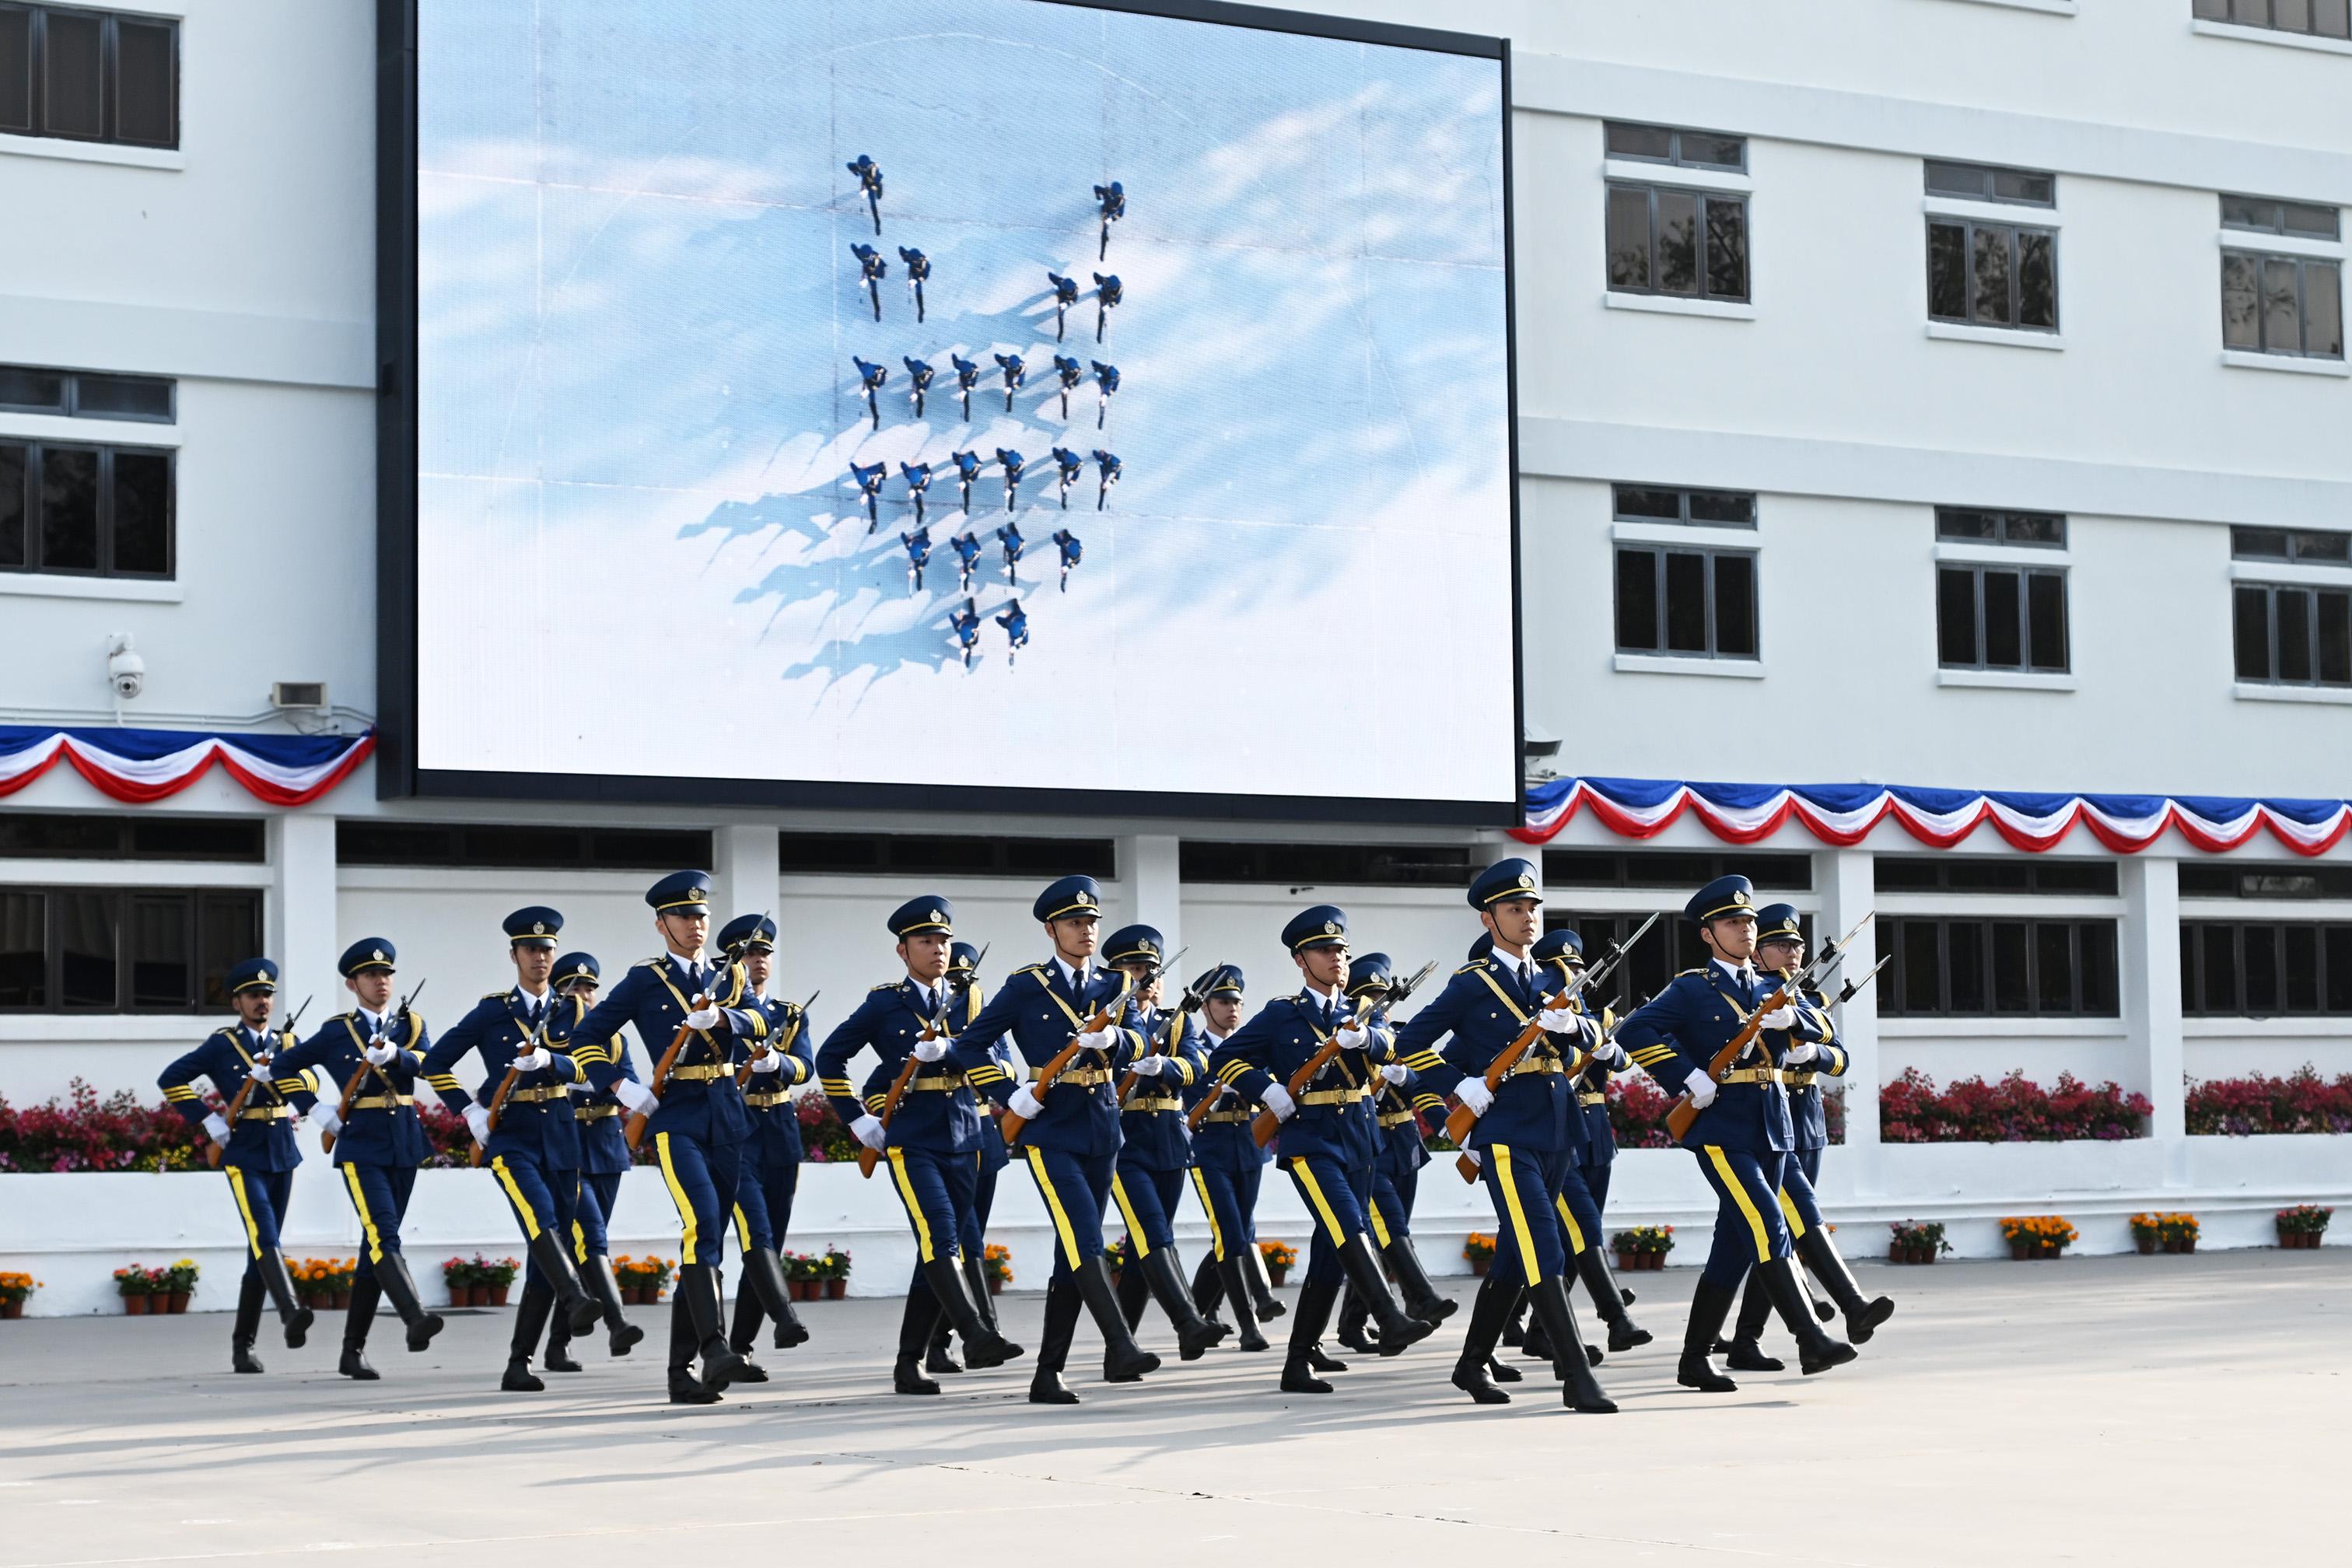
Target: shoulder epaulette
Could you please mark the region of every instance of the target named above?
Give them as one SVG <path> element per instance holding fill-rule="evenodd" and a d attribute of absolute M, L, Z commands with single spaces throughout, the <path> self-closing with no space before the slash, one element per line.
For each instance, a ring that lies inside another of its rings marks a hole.
<path fill-rule="evenodd" d="M 1674 978 L 1681 978 L 1694 976 L 1704 976 L 1706 972 L 1706 966 L 1702 965 L 1680 972 Z"/>
<path fill-rule="evenodd" d="M 1013 972 L 1015 975 L 1025 974 L 1034 977 L 1042 985 L 1051 985 L 1045 972 L 1045 965 L 1039 963 Z"/>
<path fill-rule="evenodd" d="M 484 994 L 478 999 L 486 1001 L 494 1000 L 503 1000 L 507 994 L 506 991 L 501 990 Z"/>
<path fill-rule="evenodd" d="M 895 990 L 899 983 L 897 982 L 888 982 L 871 986 L 868 994 Z"/>
<path fill-rule="evenodd" d="M 1485 967 L 1485 960 L 1474 960 L 1452 972 L 1456 975 L 1473 973 L 1481 970 Z"/>
<path fill-rule="evenodd" d="M 656 968 L 663 962 L 660 954 L 642 960 L 637 961 L 630 966 L 634 968 Z"/>

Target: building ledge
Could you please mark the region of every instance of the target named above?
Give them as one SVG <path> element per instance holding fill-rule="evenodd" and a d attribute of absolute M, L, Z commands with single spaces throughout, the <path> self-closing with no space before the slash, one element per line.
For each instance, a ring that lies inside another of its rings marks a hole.
<path fill-rule="evenodd" d="M 1604 306 L 1609 309 L 1739 321 L 1752 321 L 1757 318 L 1753 303 L 1693 299 L 1610 290 L 1604 293 Z"/>
<path fill-rule="evenodd" d="M 0 595 L 142 603 L 184 603 L 184 586 L 179 582 L 12 572 L 0 572 Z"/>
<path fill-rule="evenodd" d="M 76 141 L 58 138 L 0 134 L 0 154 L 5 154 L 175 172 L 185 169 L 185 154 L 182 150 L 151 148 Z"/>
<path fill-rule="evenodd" d="M 2067 344 L 2062 333 L 2029 329 L 1993 328 L 1931 321 L 1926 324 L 1925 334 L 1928 339 L 2046 351 L 2063 351 Z"/>
<path fill-rule="evenodd" d="M 2352 363 L 2338 359 L 2224 350 L 2220 362 L 2227 368 L 2273 372 L 2338 378 L 2352 378 Z"/>
<path fill-rule="evenodd" d="M 2189 27 L 2193 34 L 2221 38 L 2343 55 L 2352 55 L 2352 42 L 2289 32 L 2278 29 L 2258 27 L 2193 18 Z"/>
<path fill-rule="evenodd" d="M 1958 3 L 1972 4 L 2027 11 L 2072 18 L 2078 14 L 2077 0 L 1958 0 Z"/>
<path fill-rule="evenodd" d="M 2352 688 L 2241 682 L 2233 682 L 2232 692 L 2234 699 L 2242 700 L 2347 706 L 2352 706 Z"/>
<path fill-rule="evenodd" d="M 1752 174 L 1733 171 L 1689 167 L 1636 159 L 1607 157 L 1603 164 L 1604 178 L 1612 182 L 1640 183 L 1706 191 L 1721 191 L 1736 194 L 1751 194 L 1755 186 Z"/>
<path fill-rule="evenodd" d="M 1616 653 L 1612 666 L 1618 673 L 1643 673 L 1751 679 L 1763 679 L 1767 667 L 1759 660 L 1669 656 L 1631 653 Z"/>
<path fill-rule="evenodd" d="M 2078 679 L 2072 673 L 2016 671 L 1991 669 L 1938 668 L 1936 681 L 1939 687 L 2071 692 L 2078 689 Z"/>

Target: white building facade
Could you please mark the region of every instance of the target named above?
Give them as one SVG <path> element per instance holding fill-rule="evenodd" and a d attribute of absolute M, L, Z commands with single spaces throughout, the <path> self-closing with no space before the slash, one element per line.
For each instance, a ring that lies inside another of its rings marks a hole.
<path fill-rule="evenodd" d="M 2342 334 L 2343 208 L 2352 205 L 2352 53 L 2336 5 L 2158 0 L 1596 1 L 1335 0 L 1325 10 L 1512 39 L 1526 719 L 1544 777 L 2339 803 L 2352 791 L 2352 389 Z M 22 1105 L 86 1081 L 139 1090 L 206 1022 L 205 978 L 250 931 L 320 1016 L 341 999 L 332 958 L 358 935 L 388 935 L 441 1016 L 508 981 L 499 917 L 520 902 L 554 903 L 610 971 L 648 950 L 643 889 L 661 869 L 707 858 L 728 912 L 773 908 L 783 931 L 779 991 L 835 1016 L 893 966 L 881 915 L 913 891 L 946 892 L 999 973 L 1035 946 L 1029 899 L 1065 869 L 1102 874 L 1114 919 L 1150 919 L 1198 963 L 1241 962 L 1262 995 L 1288 972 L 1275 932 L 1299 903 L 1331 900 L 1405 966 L 1457 954 L 1476 932 L 1459 889 L 1474 867 L 1513 847 L 1502 832 L 1381 826 L 381 801 L 368 763 L 299 806 L 272 806 L 223 766 L 156 800 L 125 804 L 35 742 L 57 727 L 362 736 L 375 720 L 375 26 L 369 0 L 127 0 L 104 11 L 5 2 L 0 61 L 19 19 L 31 67 L 21 112 L 0 83 L 0 724 L 18 726 L 0 798 L 0 1093 Z M 2304 855 L 2270 830 L 2215 852 L 2170 827 L 2126 854 L 2079 824 L 2037 852 L 1985 826 L 1936 848 L 1890 817 L 1843 845 L 1790 816 L 1748 843 L 1711 831 L 1696 809 L 1640 837 L 1587 803 L 1539 850 L 1552 909 L 1603 931 L 1741 868 L 1833 932 L 1875 907 L 1888 974 L 1845 1007 L 1856 1190 L 1900 1190 L 1878 1166 L 1875 1089 L 1900 1071 L 2116 1079 L 2156 1104 L 2151 1170 L 2185 1184 L 2182 1079 L 2352 1066 L 2352 863 L 2340 813 Z M 500 672 L 517 704 L 591 700 L 551 671 Z M 138 696 L 110 684 L 126 653 L 144 662 Z M 23 541 L 6 553 L 12 473 Z"/>

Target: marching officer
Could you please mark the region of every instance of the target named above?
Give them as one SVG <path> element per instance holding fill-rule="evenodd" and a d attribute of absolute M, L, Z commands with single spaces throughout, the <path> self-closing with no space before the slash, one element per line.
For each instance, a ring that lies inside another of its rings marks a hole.
<path fill-rule="evenodd" d="M 772 967 L 777 924 L 765 914 L 739 916 L 720 931 L 719 949 L 743 973 L 742 1006 L 761 1012 L 769 1025 L 765 1049 L 753 1048 L 737 1073 L 749 1124 L 733 1210 L 745 1278 L 739 1283 L 730 1346 L 747 1369 L 737 1381 L 765 1382 L 768 1373 L 749 1356 L 764 1318 L 776 1323 L 775 1348 L 787 1349 L 809 1337 L 793 1308 L 779 1248 L 789 1225 L 803 1149 L 797 1115 L 788 1091 L 814 1077 L 814 1046 L 802 1008 L 764 995 Z"/>
<path fill-rule="evenodd" d="M 644 1337 L 644 1330 L 628 1321 L 622 1304 L 619 1283 L 609 1253 L 609 1226 L 621 1178 L 634 1163 L 622 1129 L 620 1102 L 609 1093 L 593 1090 L 583 1084 L 573 1088 L 572 1110 L 581 1152 L 580 1181 L 572 1227 L 573 1258 L 583 1285 L 600 1303 L 611 1356 L 625 1356 Z M 575 951 L 556 960 L 552 981 L 558 996 L 571 1005 L 569 1012 L 559 1011 L 558 1018 L 573 1024 L 593 1007 L 601 981 L 601 967 L 593 954 Z M 541 1365 L 548 1371 L 567 1373 L 583 1370 L 567 1350 L 572 1334 L 567 1314 L 552 1316 Z M 623 1076 L 636 1079 L 625 1037 L 616 1036 L 611 1046 Z"/>
<path fill-rule="evenodd" d="M 1192 1136 L 1192 1179 L 1210 1226 L 1213 1245 L 1192 1282 L 1194 1305 L 1203 1318 L 1212 1318 L 1220 1299 L 1232 1303 L 1238 1332 L 1237 1349 L 1259 1352 L 1270 1348 L 1257 1324 L 1284 1315 L 1286 1310 L 1260 1279 L 1255 1218 L 1264 1170 L 1272 1152 L 1257 1144 L 1248 1130 L 1255 1110 L 1212 1076 L 1205 1075 L 1184 1092 L 1189 1114 L 1198 1114 Z M 1218 964 L 1193 982 L 1192 993 L 1202 996 L 1202 1053 L 1211 1056 L 1241 1026 L 1245 980 L 1239 965 Z M 1213 1102 L 1205 1111 L 1198 1109 L 1204 1099 Z"/>
<path fill-rule="evenodd" d="M 1285 1393 L 1329 1393 L 1332 1385 L 1317 1377 L 1311 1354 L 1329 1321 L 1343 1279 L 1363 1300 L 1380 1328 L 1380 1355 L 1394 1356 L 1432 1331 L 1435 1324 L 1402 1311 L 1383 1280 L 1365 1215 L 1375 1157 L 1372 1121 L 1362 1112 L 1378 1067 L 1393 1058 L 1390 1036 L 1370 1025 L 1368 1007 L 1349 1008 L 1342 994 L 1349 973 L 1345 912 L 1335 906 L 1318 905 L 1300 912 L 1284 928 L 1283 940 L 1303 976 L 1300 992 L 1270 1002 L 1210 1055 L 1210 1068 L 1220 1081 L 1264 1105 L 1282 1122 L 1276 1153 L 1318 1222 L 1280 1384 Z M 1294 1099 L 1286 1083 L 1332 1043 L 1338 1046 Z"/>
<path fill-rule="evenodd" d="M 1138 923 L 1115 931 L 1104 946 L 1105 961 L 1129 976 L 1131 1000 L 1127 1024 L 1139 1034 L 1146 1047 L 1129 1068 L 1136 1081 L 1120 1109 L 1120 1144 L 1112 1179 L 1112 1193 L 1127 1228 L 1131 1252 L 1117 1288 L 1128 1327 L 1137 1326 L 1147 1296 L 1157 1300 L 1178 1332 L 1181 1360 L 1197 1360 L 1227 1335 L 1226 1325 L 1206 1321 L 1188 1291 L 1173 1237 L 1171 1217 L 1192 1159 L 1181 1091 L 1205 1079 L 1205 1056 L 1192 1016 L 1198 1007 L 1193 996 L 1173 1011 L 1160 1006 L 1165 941 L 1156 928 Z"/>
<path fill-rule="evenodd" d="M 1699 1114 L 1683 1141 L 1719 1199 L 1712 1247 L 1695 1293 L 1677 1373 L 1677 1383 L 1708 1393 L 1732 1392 L 1738 1384 L 1714 1369 L 1708 1355 L 1750 1268 L 1760 1271 L 1771 1303 L 1798 1342 L 1802 1371 L 1816 1373 L 1854 1359 L 1853 1347 L 1830 1338 L 1814 1320 L 1794 1269 L 1790 1236 L 1779 1199 L 1793 1136 L 1781 1068 L 1770 1053 L 1773 1038 L 1811 1045 L 1826 1037 L 1827 1016 L 1800 1004 L 1783 1002 L 1765 1012 L 1758 1037 L 1719 1079 L 1710 1073 L 1710 1062 L 1778 991 L 1753 965 L 1758 925 L 1749 879 L 1734 874 L 1709 883 L 1690 900 L 1685 914 L 1698 929 L 1711 957 L 1706 966 L 1681 973 L 1625 1021 L 1617 1037 L 1637 1064 L 1671 1093 L 1686 1093 Z"/>
<path fill-rule="evenodd" d="M 1607 1087 L 1613 1071 L 1631 1070 L 1625 1060 L 1614 1070 L 1603 1060 L 1590 1058 L 1574 1078 L 1583 1136 L 1576 1155 L 1578 1174 L 1592 1199 L 1594 1215 L 1603 1219 L 1616 1145 L 1614 1128 L 1610 1116 Z M 1594 1256 L 1605 1266 L 1600 1271 L 1579 1270 L 1600 1311 L 1606 1312 L 1601 1294 L 1612 1290 L 1621 1305 L 1630 1306 L 1636 1300 L 1633 1291 L 1615 1285 L 1612 1274 L 1606 1269 L 1606 1250 L 1596 1249 Z M 1562 954 L 1571 981 L 1583 964 L 1580 938 L 1564 930 L 1545 938 L 1565 937 Z M 1598 1016 L 1604 1035 L 1613 1038 L 1619 1024 L 1613 1014 L 1603 1005 Z M 1579 1010 L 1591 1016 L 1597 1005 L 1580 995 L 1577 1005 Z M 1597 1223 L 1594 1234 L 1603 1233 Z"/>
<path fill-rule="evenodd" d="M 553 994 L 551 980 L 562 915 L 550 907 L 533 906 L 516 910 L 502 923 L 518 981 L 509 990 L 487 994 L 426 1052 L 421 1070 L 444 1104 L 462 1116 L 509 1203 L 527 1244 L 529 1265 L 501 1390 L 537 1393 L 545 1387 L 530 1367 L 551 1310 L 562 1311 L 574 1336 L 585 1332 L 602 1314 L 599 1303 L 583 1289 L 564 1239 L 572 1236 L 579 1186 L 580 1142 L 571 1100 L 571 1085 L 582 1081 L 589 1055 L 552 1033 L 571 1021 L 577 1008 Z M 478 1051 L 485 1078 L 469 1094 L 455 1073 L 461 1061 Z"/>
<path fill-rule="evenodd" d="M 730 1346 L 725 1332 L 720 1277 L 726 1224 L 740 1184 L 741 1146 L 751 1128 L 734 1075 L 735 1046 L 766 1051 L 770 1024 L 764 1010 L 743 1005 L 740 970 L 716 968 L 702 958 L 709 923 L 708 873 L 684 869 L 661 879 L 645 894 L 666 952 L 632 965 L 620 982 L 569 1033 L 594 1089 L 614 1093 L 633 1116 L 642 1116 L 681 1226 L 678 1289 L 674 1300 L 667 1371 L 668 1396 L 672 1404 L 715 1404 L 729 1383 L 745 1378 L 745 1363 Z M 647 1046 L 667 1039 L 668 1065 L 660 1090 L 624 1075 L 616 1059 L 619 1030 L 632 1026 Z M 698 1380 L 691 1368 L 698 1353 L 703 1375 Z"/>
<path fill-rule="evenodd" d="M 1848 1343 L 1866 1343 L 1895 1308 L 1888 1297 L 1864 1300 L 1852 1273 L 1838 1252 L 1819 1208 L 1815 1189 L 1828 1130 L 1818 1075 L 1844 1076 L 1848 1054 L 1836 1041 L 1824 998 L 1810 989 L 1802 1000 L 1822 1026 L 1822 1039 L 1809 1042 L 1776 1037 L 1773 1054 L 1783 1068 L 1791 1117 L 1793 1147 L 1783 1169 L 1780 1202 L 1791 1233 L 1793 1252 L 1826 1288 L 1845 1318 Z M 1786 977 L 1802 967 L 1806 947 L 1799 913 L 1791 904 L 1775 903 L 1758 910 L 1757 963 L 1759 970 Z M 1780 1371 L 1784 1363 L 1762 1352 L 1758 1342 L 1772 1306 L 1759 1274 L 1750 1274 L 1739 1305 L 1735 1333 L 1724 1350 L 1729 1370 Z"/>
<path fill-rule="evenodd" d="M 1120 1025 L 1132 983 L 1126 974 L 1098 965 L 1100 894 L 1094 878 L 1079 875 L 1058 879 L 1040 894 L 1032 908 L 1054 949 L 1048 960 L 1013 973 L 956 1038 L 951 1058 L 977 1089 L 1024 1120 L 1007 1145 L 1027 1166 L 1056 1228 L 1056 1260 L 1045 1305 L 1043 1340 L 1028 1397 L 1033 1404 L 1076 1404 L 1061 1377 L 1081 1310 L 1091 1314 L 1106 1343 L 1105 1380 L 1136 1381 L 1160 1366 L 1160 1357 L 1138 1347 L 1120 1310 L 1105 1261 L 1101 1223 L 1108 1205 L 1121 1134 L 1111 1087 L 1114 1074 L 1141 1051 L 1141 1037 Z M 1023 1065 L 1010 1069 L 992 1050 L 1009 1032 Z M 1050 1084 L 1042 1083 L 1042 1071 L 1073 1048 L 1074 1055 Z"/>
<path fill-rule="evenodd" d="M 1436 1291 L 1418 1257 L 1411 1237 L 1411 1217 L 1417 1193 L 1418 1172 L 1429 1161 L 1417 1112 L 1423 1109 L 1445 1110 L 1442 1099 L 1419 1087 L 1417 1077 L 1402 1062 L 1391 1061 L 1380 1067 L 1367 1110 L 1374 1119 L 1375 1158 L 1368 1214 L 1375 1240 L 1403 1294 L 1408 1314 L 1435 1323 L 1453 1314 L 1457 1303 Z M 1386 953 L 1372 952 L 1351 962 L 1348 994 L 1351 1000 L 1373 998 L 1373 1022 L 1387 1026 L 1386 998 L 1393 984 L 1391 960 Z M 1366 1311 L 1350 1290 L 1339 1309 L 1339 1342 L 1365 1354 L 1375 1349 L 1364 1337 Z"/>
<path fill-rule="evenodd" d="M 302 1159 L 289 1120 L 297 1110 L 307 1115 L 315 1104 L 315 1083 L 305 1074 L 278 1072 L 274 1058 L 295 1045 L 290 1030 L 268 1029 L 279 973 L 276 963 L 255 957 L 232 967 L 225 980 L 238 1021 L 216 1029 L 194 1049 L 168 1065 L 157 1080 L 169 1104 L 191 1125 L 202 1129 L 221 1152 L 220 1163 L 236 1204 L 248 1253 L 232 1331 L 232 1365 L 237 1373 L 261 1373 L 264 1365 L 252 1354 L 265 1294 L 278 1311 L 289 1349 L 302 1348 L 314 1314 L 296 1295 L 280 1242 L 279 1226 L 290 1194 L 291 1175 Z M 208 1110 L 192 1084 L 203 1077 L 226 1101 L 233 1101 L 240 1085 L 251 1082 L 233 1121 Z"/>
<path fill-rule="evenodd" d="M 1008 1154 L 992 1104 L 976 1097 L 975 1107 L 981 1117 L 979 1162 L 969 1227 L 960 1237 L 962 1268 L 983 1328 L 1001 1336 L 993 1299 L 989 1290 L 985 1259 L 985 1236 L 1000 1173 L 1008 1165 Z M 947 978 L 956 997 L 950 1024 L 959 1031 L 977 1017 L 982 1005 L 978 970 L 981 950 L 961 939 L 951 943 Z M 953 1326 L 943 1312 L 934 1326 L 925 1361 L 925 1371 L 934 1375 L 958 1373 L 965 1369 L 948 1348 Z M 1008 1045 L 1000 1040 L 993 1048 L 1001 1067 L 1011 1072 L 1020 1068 Z"/>
<path fill-rule="evenodd" d="M 430 1038 L 424 1019 L 404 1005 L 390 1011 L 396 951 L 383 938 L 367 938 L 344 950 L 337 964 L 356 1005 L 325 1022 L 311 1038 L 284 1053 L 276 1065 L 279 1075 L 310 1077 L 316 1068 L 333 1106 L 322 1096 L 313 1111 L 361 1224 L 363 1244 L 355 1270 L 339 1368 L 341 1374 L 362 1382 L 379 1379 L 363 1352 L 379 1301 L 388 1297 L 405 1327 L 407 1350 L 422 1352 L 445 1324 L 441 1316 L 425 1311 L 402 1250 L 400 1231 L 418 1169 L 430 1151 L 414 1103 L 415 1083 Z"/>
<path fill-rule="evenodd" d="M 1452 1381 L 1479 1404 L 1507 1404 L 1510 1396 L 1496 1385 L 1488 1366 L 1501 1331 L 1523 1289 L 1549 1341 L 1565 1405 L 1588 1414 L 1617 1410 L 1592 1375 L 1566 1285 L 1568 1257 L 1556 1204 L 1570 1155 L 1570 1068 L 1582 1065 L 1574 1053 L 1592 1037 L 1576 1013 L 1551 1004 L 1542 989 L 1544 974 L 1528 953 L 1538 933 L 1540 901 L 1533 864 L 1515 857 L 1495 863 L 1473 879 L 1466 895 L 1492 942 L 1485 955 L 1457 969 L 1439 996 L 1400 1029 L 1397 1046 L 1406 1063 L 1433 1092 L 1455 1097 L 1479 1118 L 1467 1143 L 1497 1215 L 1499 1239 L 1495 1261 L 1477 1295 Z M 1544 1031 L 1496 1088 L 1484 1075 L 1531 1022 Z M 1435 1042 L 1451 1030 L 1452 1039 L 1442 1056 Z"/>
<path fill-rule="evenodd" d="M 934 894 L 901 905 L 887 920 L 906 976 L 874 987 L 858 1008 L 826 1037 L 816 1057 L 816 1071 L 824 1091 L 855 1138 L 885 1157 L 917 1242 L 918 1271 L 908 1290 L 893 1370 L 894 1392 L 912 1395 L 938 1394 L 940 1387 L 922 1369 L 936 1323 L 943 1312 L 963 1340 L 969 1364 L 977 1369 L 1001 1365 L 1022 1352 L 983 1324 L 957 1258 L 977 1227 L 971 1210 L 981 1159 L 981 1117 L 964 1068 L 950 1058 L 961 1016 L 955 987 L 948 978 L 953 936 L 952 904 Z M 869 1047 L 878 1060 L 861 1093 L 846 1077 L 850 1058 Z M 901 1072 L 907 1080 L 887 1126 L 880 1115 Z"/>

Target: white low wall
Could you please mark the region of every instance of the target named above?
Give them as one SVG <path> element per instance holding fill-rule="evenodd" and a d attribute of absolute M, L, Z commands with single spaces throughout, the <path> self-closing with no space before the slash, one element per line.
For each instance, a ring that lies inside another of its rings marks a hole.
<path fill-rule="evenodd" d="M 2197 1213 L 2207 1248 L 2272 1245 L 2274 1210 L 2305 1201 L 2352 1208 L 2352 1136 L 2184 1139 L 2171 1152 L 2157 1142 L 1913 1145 L 1828 1153 L 1821 1195 L 1850 1257 L 1883 1255 L 1885 1221 L 1942 1219 L 1959 1257 L 2003 1257 L 1997 1220 L 2006 1214 L 2063 1214 L 2082 1229 L 2082 1251 L 2119 1253 L 2131 1247 L 2126 1215 L 2143 1208 Z M 241 1265 L 239 1221 L 223 1180 L 211 1175 L 75 1174 L 0 1175 L 0 1268 L 31 1272 L 45 1284 L 26 1310 L 43 1316 L 120 1311 L 110 1283 L 114 1268 L 194 1258 L 204 1269 L 194 1309 L 227 1310 Z M 853 1165 L 805 1166 L 787 1247 L 814 1252 L 835 1243 L 853 1253 L 852 1294 L 889 1296 L 904 1289 L 914 1262 L 905 1215 L 887 1180 L 861 1180 Z M 403 1243 L 429 1301 L 443 1300 L 438 1266 L 452 1255 L 520 1256 L 521 1241 L 492 1178 L 475 1170 L 420 1172 Z M 1715 1204 L 1687 1153 L 1626 1150 L 1616 1161 L 1608 1211 L 1611 1225 L 1674 1224 L 1682 1236 L 1676 1265 L 1703 1258 Z M 1413 1221 L 1433 1273 L 1462 1273 L 1462 1237 L 1496 1227 L 1483 1188 L 1461 1183 L 1449 1157 L 1424 1170 Z M 291 1256 L 352 1256 L 359 1235 L 345 1193 L 316 1157 L 297 1175 L 283 1236 Z M 1000 1185 L 989 1238 L 1012 1249 L 1015 1289 L 1038 1288 L 1051 1269 L 1051 1238 L 1037 1194 L 1023 1172 L 1009 1169 Z M 677 1257 L 677 1218 L 659 1183 L 641 1171 L 625 1178 L 614 1226 L 614 1251 Z M 1292 1185 L 1269 1168 L 1259 1215 L 1261 1237 L 1304 1244 L 1310 1227 Z M 1190 1255 L 1205 1242 L 1207 1224 L 1189 1195 L 1178 1218 L 1179 1243 Z M 2352 1244 L 2352 1211 L 2332 1239 Z"/>

